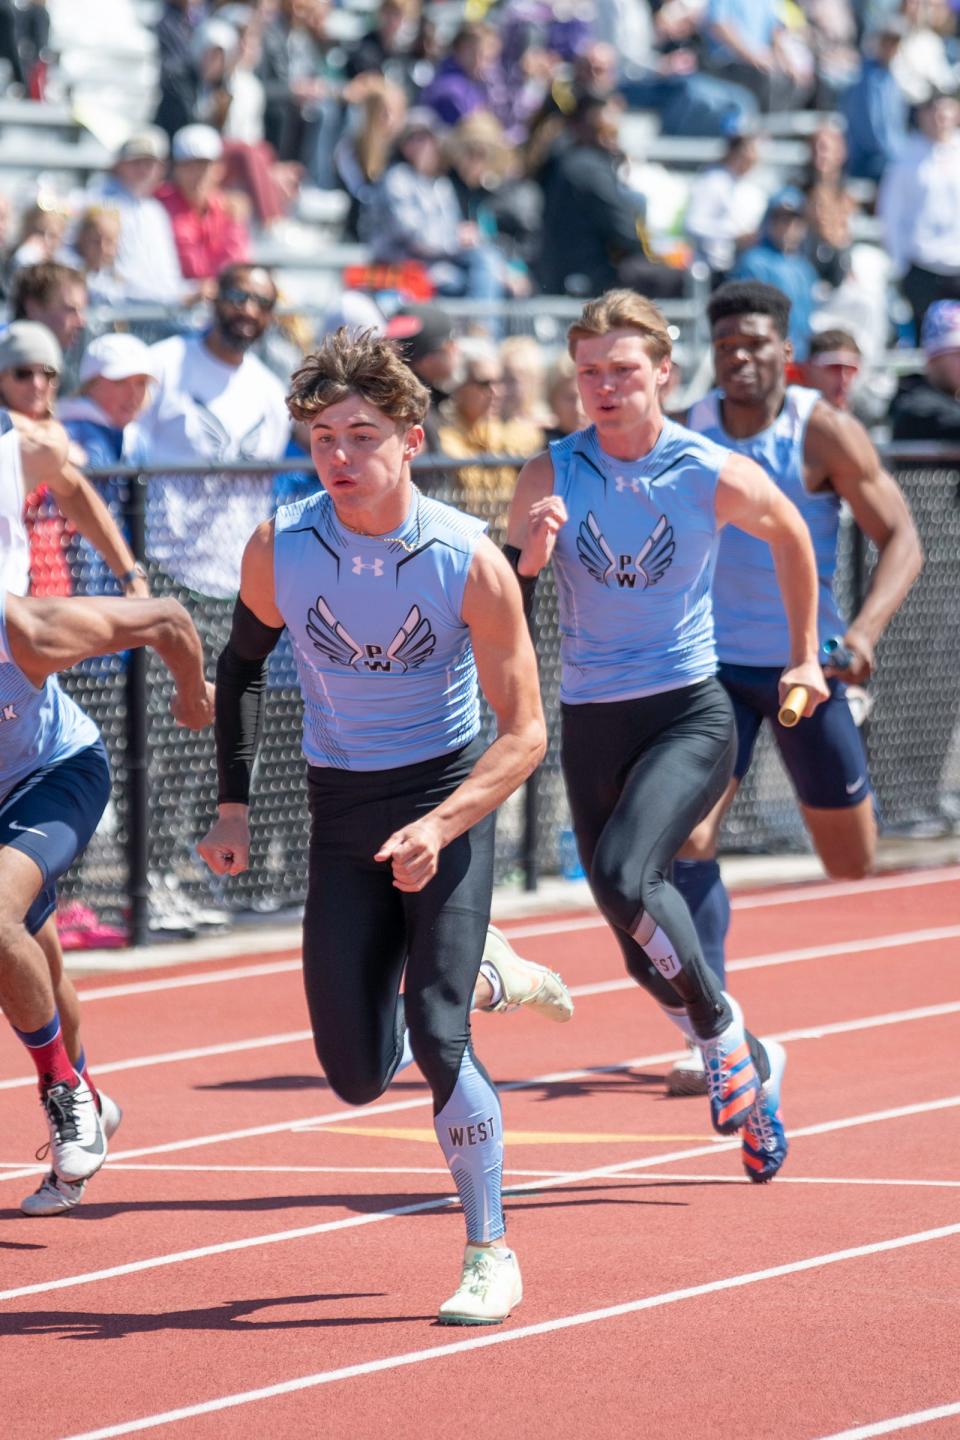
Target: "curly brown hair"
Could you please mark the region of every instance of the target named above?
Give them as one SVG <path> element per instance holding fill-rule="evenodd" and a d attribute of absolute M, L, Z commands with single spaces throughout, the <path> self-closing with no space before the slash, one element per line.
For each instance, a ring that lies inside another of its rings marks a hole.
<path fill-rule="evenodd" d="M 654 303 L 646 297 L 633 290 L 623 288 L 610 290 L 585 304 L 580 317 L 569 327 L 567 335 L 569 353 L 575 360 L 577 343 L 582 339 L 601 336 L 617 329 L 627 329 L 638 332 L 647 344 L 647 351 L 655 364 L 672 354 L 672 341 L 666 319 Z"/>
<path fill-rule="evenodd" d="M 370 329 L 358 332 L 343 326 L 326 337 L 321 345 L 292 376 L 291 388 L 286 398 L 288 410 L 295 420 L 309 423 L 321 411 L 342 401 L 352 394 L 358 394 L 391 419 L 398 427 L 422 424 L 430 403 L 430 393 L 400 357 L 393 344 Z"/>

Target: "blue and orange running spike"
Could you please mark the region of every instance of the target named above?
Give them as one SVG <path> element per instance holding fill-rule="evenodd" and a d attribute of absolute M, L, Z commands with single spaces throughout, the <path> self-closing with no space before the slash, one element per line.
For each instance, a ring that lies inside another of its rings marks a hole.
<path fill-rule="evenodd" d="M 699 1042 L 705 1065 L 713 1126 L 721 1134 L 731 1134 L 741 1128 L 760 1095 L 760 1084 L 746 1037 L 740 1007 L 731 997 L 726 996 L 734 1015 L 732 1021 L 719 1036 Z"/>
<path fill-rule="evenodd" d="M 761 1088 L 760 1097 L 748 1116 L 742 1131 L 742 1162 L 748 1178 L 755 1183 L 766 1183 L 774 1178 L 785 1162 L 789 1148 L 780 1106 L 781 1087 L 787 1054 L 781 1044 L 767 1040 L 764 1044 L 770 1063 L 770 1076 Z"/>

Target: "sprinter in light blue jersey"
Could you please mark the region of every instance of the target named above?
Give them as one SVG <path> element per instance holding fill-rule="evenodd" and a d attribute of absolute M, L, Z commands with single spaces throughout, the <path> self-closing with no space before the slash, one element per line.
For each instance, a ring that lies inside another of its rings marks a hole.
<path fill-rule="evenodd" d="M 709 305 L 717 387 L 692 407 L 686 423 L 700 435 L 755 461 L 800 511 L 809 530 L 818 566 L 818 640 L 841 639 L 851 662 L 842 670 L 828 666 L 830 697 L 812 716 L 791 729 L 776 724 L 779 676 L 790 653 L 789 629 L 769 549 L 750 536 L 731 529 L 721 537 L 713 590 L 719 677 L 734 706 L 738 741 L 733 777 L 712 811 L 697 828 L 674 868 L 674 880 L 692 912 L 706 959 L 723 984 L 725 939 L 731 910 L 715 856 L 719 826 L 748 768 L 761 724 L 768 721 L 798 798 L 804 821 L 830 877 L 859 879 L 873 867 L 876 823 L 865 749 L 846 697 L 848 684 L 863 684 L 872 673 L 876 643 L 922 568 L 920 545 L 906 502 L 858 421 L 827 404 L 816 390 L 787 384 L 789 301 L 777 288 L 757 282 L 732 282 L 716 291 Z M 879 552 L 878 561 L 858 614 L 847 624 L 840 616 L 833 593 L 841 503 Z M 698 1056 L 691 1051 L 667 1077 L 672 1093 L 699 1093 L 706 1082 Z"/>
<path fill-rule="evenodd" d="M 420 493 L 411 481 L 410 462 L 421 446 L 429 394 L 387 341 L 341 329 L 295 374 L 288 404 L 294 418 L 309 425 L 312 458 L 323 488 L 257 528 L 246 549 L 232 635 L 218 665 L 217 712 L 220 817 L 199 849 L 216 874 L 239 873 L 249 856 L 248 802 L 267 656 L 287 628 L 304 698 L 303 752 L 308 763 L 311 828 L 303 945 L 304 980 L 318 1057 L 334 1091 L 350 1104 L 365 1104 L 380 1096 L 412 1052 L 433 1091 L 435 1130 L 463 1204 L 467 1237 L 460 1287 L 438 1310 L 441 1324 L 490 1324 L 502 1321 L 521 1298 L 520 1266 L 504 1240 L 501 1113 L 496 1091 L 472 1049 L 469 1014 L 482 967 L 488 1009 L 526 1003 L 555 1019 L 567 1019 L 572 1008 L 559 978 L 516 957 L 496 932 L 489 938 L 495 808 L 530 775 L 545 751 L 545 732 L 533 653 L 514 577 L 479 521 Z M 487 749 L 479 741 L 477 675 L 497 721 L 497 737 Z"/>
<path fill-rule="evenodd" d="M 51 972 L 48 955 L 37 939 L 55 909 L 57 880 L 78 859 L 94 832 L 109 798 L 111 772 L 97 727 L 59 687 L 55 672 L 92 657 L 149 644 L 175 677 L 176 693 L 172 708 L 177 723 L 196 729 L 212 722 L 212 689 L 204 681 L 201 643 L 186 612 L 174 600 L 70 599 L 27 598 L 0 590 L 0 1007 L 34 1061 L 49 1132 L 51 1171 L 35 1194 L 21 1202 L 25 1213 L 38 1216 L 62 1213 L 78 1205 L 86 1182 L 104 1163 L 109 1138 L 121 1118 L 119 1108 L 92 1085 L 79 1042 L 79 1015 L 72 986 L 69 991 L 74 1014 L 61 1016 L 58 1009 L 58 974 Z"/>
<path fill-rule="evenodd" d="M 758 466 L 664 418 L 658 394 L 669 378 L 671 344 L 665 320 L 648 299 L 617 289 L 588 304 L 568 335 L 589 428 L 560 441 L 524 466 L 511 511 L 507 541 L 523 587 L 530 591 L 538 572 L 552 559 L 558 587 L 562 644 L 562 763 L 581 860 L 598 904 L 614 931 L 630 971 L 701 1051 L 710 1081 L 711 1118 L 720 1134 L 743 1130 L 742 1161 L 751 1179 L 770 1180 L 784 1162 L 787 1145 L 779 1110 L 783 1047 L 761 1043 L 744 1030 L 742 1015 L 705 963 L 688 910 L 668 879 L 672 860 L 694 824 L 710 811 L 727 787 L 733 762 L 734 730 L 729 700 L 716 680 L 711 585 L 718 541 L 724 526 L 736 526 L 773 550 L 790 623 L 790 643 L 781 685 L 807 687 L 811 713 L 828 691 L 816 657 L 816 586 L 813 550 L 802 518 Z"/>
<path fill-rule="evenodd" d="M 17 320 L 0 336 L 0 402 L 8 408 L 0 408 L 0 586 L 18 596 L 29 592 L 31 548 L 25 514 L 26 497 L 39 490 L 47 497 L 33 514 L 33 530 L 50 507 L 94 548 L 106 570 L 113 570 L 119 589 L 132 598 L 149 595 L 142 567 L 137 565 L 117 524 L 95 487 L 69 461 L 67 436 L 62 425 L 51 417 L 63 358 L 55 336 L 43 324 Z M 34 935 L 47 960 L 68 1054 L 82 1073 L 86 1062 L 79 1036 L 79 1008 L 75 989 L 64 965 L 56 914 L 52 913 Z M 69 1185 L 51 1174 L 38 1191 L 25 1198 L 20 1208 L 33 1215 L 57 1214 L 78 1204 L 84 1182 Z M 119 1111 L 107 1095 L 98 1092 L 108 1130 L 119 1124 Z"/>

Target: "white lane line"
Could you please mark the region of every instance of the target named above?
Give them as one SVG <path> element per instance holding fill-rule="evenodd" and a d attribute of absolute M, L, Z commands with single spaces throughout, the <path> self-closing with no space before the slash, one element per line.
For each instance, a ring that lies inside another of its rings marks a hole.
<path fill-rule="evenodd" d="M 147 1258 L 104 1269 L 0 1291 L 0 1301 L 85 1285 L 125 1275 L 222 1254 L 355 1228 L 407 1215 L 460 1204 L 455 1195 L 445 1194 L 409 1205 L 288 1230 L 268 1233 Z M 740 1140 L 736 1136 L 731 1139 L 657 1155 L 627 1160 L 583 1170 L 561 1172 L 551 1177 L 527 1181 L 510 1187 L 513 1198 L 521 1198 L 526 1190 L 540 1191 L 595 1179 L 623 1177 L 634 1173 L 739 1148 Z M 792 1131 L 791 1138 L 828 1132 L 960 1106 L 960 1095 L 939 1100 L 839 1119 Z"/>
<path fill-rule="evenodd" d="M 97 1000 L 152 993 L 274 975 L 298 971 L 303 967 L 299 958 L 267 962 L 243 966 L 234 966 L 221 970 L 214 970 L 159 979 L 93 987 L 89 989 L 81 988 L 79 992 L 83 1004 Z"/>
<path fill-rule="evenodd" d="M 898 890 L 946 883 L 960 879 L 960 865 L 927 872 L 875 877 L 857 882 L 836 882 L 815 886 L 800 886 L 732 897 L 730 902 L 736 911 L 816 901 L 888 890 Z M 296 958 L 154 980 L 81 988 L 81 998 L 84 1004 L 98 1000 L 153 993 L 176 989 L 293 972 L 301 968 L 300 958 Z M 602 929 L 607 923 L 596 914 L 541 922 L 524 923 L 504 922 L 508 936 L 523 939 L 581 930 Z"/>
<path fill-rule="evenodd" d="M 431 1102 L 428 1094 L 406 1100 L 383 1103 L 361 1110 L 351 1107 L 315 1116 L 167 1142 L 163 1144 L 113 1152 L 109 1161 L 133 1159 L 232 1141 L 288 1132 L 309 1132 L 319 1127 L 339 1123 L 358 1116 L 371 1117 L 423 1107 Z M 857 1019 L 774 1033 L 767 1037 L 784 1042 L 812 1039 L 944 1016 L 960 1012 L 959 1001 Z M 503 1093 L 580 1080 L 665 1063 L 675 1058 L 677 1052 L 675 1048 L 668 1051 L 639 1057 L 610 1065 L 552 1073 L 525 1080 L 498 1083 L 498 1089 Z M 9 1167 L 0 1165 L 0 1181 L 28 1178 L 46 1170 L 45 1166 L 37 1164 L 19 1167 L 3 1173 Z"/>
<path fill-rule="evenodd" d="M 960 1401 L 846 1430 L 822 1438 L 822 1440 L 867 1440 L 871 1437 L 895 1433 L 950 1417 L 960 1415 Z"/>
<path fill-rule="evenodd" d="M 960 938 L 960 925 L 932 929 L 911 931 L 877 937 L 761 954 L 728 962 L 727 972 L 744 972 L 827 958 L 897 949 L 906 949 Z M 616 979 L 569 987 L 571 996 L 576 998 L 624 991 L 637 988 L 636 983 L 627 975 Z"/>
<path fill-rule="evenodd" d="M 960 866 L 955 864 L 931 870 L 872 876 L 859 881 L 841 882 L 829 882 L 813 885 L 800 884 L 741 896 L 733 895 L 730 900 L 734 909 L 748 910 L 776 905 L 806 903 L 811 900 L 828 900 L 879 892 L 907 889 L 957 882 L 960 878 Z"/>
<path fill-rule="evenodd" d="M 352 1166 L 242 1165 L 195 1165 L 160 1163 L 111 1163 L 111 1169 L 121 1171 L 174 1172 L 244 1174 L 248 1173 L 305 1174 L 433 1175 L 449 1178 L 450 1171 L 446 1166 L 424 1167 L 372 1166 L 368 1167 Z M 555 1177 L 564 1173 L 560 1170 L 542 1170 L 505 1167 L 503 1176 Z"/>
<path fill-rule="evenodd" d="M 429 1106 L 432 1102 L 431 1094 L 427 1093 L 409 1099 L 380 1103 L 364 1108 L 348 1107 L 314 1116 L 302 1117 L 258 1126 L 167 1142 L 110 1153 L 110 1161 L 136 1159 L 151 1155 L 163 1154 L 227 1142 L 283 1133 L 308 1133 L 319 1127 L 351 1121 L 355 1122 L 362 1117 L 375 1117 Z M 498 1083 L 498 1091 L 505 1092 L 587 1079 L 602 1075 L 615 1074 L 652 1064 L 665 1063 L 675 1058 L 678 1050 L 674 1049 L 654 1055 L 643 1056 L 609 1065 L 550 1073 L 524 1080 Z M 0 1175 L 0 1181 L 27 1178 L 49 1167 L 37 1164 Z"/>
<path fill-rule="evenodd" d="M 340 1166 L 256 1165 L 198 1165 L 159 1163 L 116 1163 L 111 1160 L 110 1169 L 118 1171 L 210 1173 L 333 1174 L 422 1175 L 449 1176 L 447 1167 Z M 960 1188 L 960 1181 L 901 1178 L 830 1177 L 784 1175 L 777 1176 L 777 1185 L 875 1186 L 901 1188 Z M 746 1176 L 679 1171 L 667 1173 L 646 1173 L 649 1180 L 689 1184 L 714 1183 L 748 1185 L 754 1183 Z M 556 1178 L 566 1172 L 558 1170 L 541 1170 L 507 1167 L 503 1175 Z"/>
<path fill-rule="evenodd" d="M 784 1175 L 780 1173 L 776 1179 L 778 1187 L 782 1185 L 871 1186 L 899 1188 L 960 1188 L 960 1181 L 919 1179 L 915 1178 L 895 1179 L 891 1178 L 829 1177 Z M 749 1186 L 754 1183 L 745 1175 L 726 1175 L 679 1171 L 665 1173 L 647 1172 L 644 1178 L 654 1181 L 668 1181 L 674 1183 L 689 1183 L 693 1185 L 705 1183 L 717 1183 Z"/>
<path fill-rule="evenodd" d="M 914 1246 L 951 1238 L 960 1234 L 960 1223 L 818 1255 L 757 1271 L 749 1272 L 604 1308 L 563 1316 L 552 1320 L 402 1354 L 388 1356 L 245 1391 L 75 1435 L 68 1440 L 106 1440 L 294 1392 L 477 1350 L 618 1318 L 680 1302 Z M 883 1431 L 846 1432 L 849 1438 Z"/>
<path fill-rule="evenodd" d="M 921 930 L 908 931 L 890 935 L 776 952 L 771 952 L 728 962 L 727 972 L 739 972 L 776 967 L 813 960 L 893 949 L 906 949 L 960 938 L 960 925 Z M 630 976 L 617 979 L 570 987 L 570 995 L 576 998 L 638 988 Z"/>
<path fill-rule="evenodd" d="M 960 1106 L 960 1095 L 932 1101 L 923 1102 L 866 1113 L 844 1120 L 827 1121 L 790 1130 L 790 1139 L 820 1135 L 863 1125 L 877 1123 L 918 1115 L 935 1113 Z"/>
<path fill-rule="evenodd" d="M 880 938 L 768 953 L 730 962 L 727 968 L 730 972 L 745 971 L 843 955 L 889 949 L 910 948 L 960 937 L 960 926 L 904 932 Z M 279 1034 L 155 1054 L 95 1064 L 96 1075 L 186 1061 L 312 1040 L 311 1030 L 298 1030 Z M 638 985 L 629 977 L 570 987 L 571 997 L 578 998 L 636 990 Z M 0 1081 L 0 1091 L 36 1085 L 36 1075 L 22 1075 Z"/>
<path fill-rule="evenodd" d="M 786 888 L 771 889 L 748 895 L 731 895 L 731 908 L 737 912 L 781 906 L 831 900 L 879 892 L 896 891 L 960 881 L 960 865 L 937 870 L 874 877 L 854 882 L 831 882 L 815 885 L 800 884 Z M 563 933 L 569 930 L 586 930 L 605 927 L 606 923 L 600 915 L 586 915 L 544 922 L 521 923 L 505 922 L 503 927 L 509 938 L 521 939 Z"/>
<path fill-rule="evenodd" d="M 876 891 L 905 889 L 951 882 L 960 878 L 960 866 L 897 873 L 885 873 L 860 882 L 828 882 L 817 884 L 802 882 L 741 896 L 735 893 L 731 898 L 734 909 L 751 909 L 840 898 Z M 211 952 L 196 958 L 200 960 L 237 959 L 242 955 L 294 953 L 300 947 L 288 936 L 259 937 L 243 930 L 229 935 L 201 942 Z M 134 952 L 96 955 L 97 970 L 135 973 L 152 969 L 171 968 L 184 963 L 175 941 L 152 949 L 146 954 Z M 519 937 L 555 934 L 569 928 L 580 929 L 602 928 L 604 923 L 596 914 L 548 922 L 524 922 L 520 917 L 506 918 L 500 923 L 508 932 Z M 68 969 L 80 969 L 89 964 L 89 957 L 71 953 L 66 960 Z M 590 911 L 592 901 L 585 889 L 581 911 Z M 165 988 L 176 982 L 159 982 Z M 138 988 L 124 993 L 140 993 Z"/>
<path fill-rule="evenodd" d="M 355 1228 L 425 1211 L 441 1209 L 459 1204 L 457 1196 L 446 1193 L 409 1205 L 277 1232 L 273 1232 L 152 1257 L 104 1269 L 0 1291 L 0 1302 L 98 1282 L 102 1280 L 222 1254 Z M 575 1172 L 562 1172 L 552 1177 L 542 1178 L 511 1187 L 515 1195 L 527 1189 L 542 1189 L 594 1179 L 618 1176 L 624 1168 L 634 1169 L 643 1161 L 628 1161 Z M 695 1158 L 714 1151 L 714 1145 L 708 1145 L 655 1157 L 658 1164 L 668 1164 L 688 1157 Z M 724 1142 L 724 1148 L 729 1149 L 740 1141 Z"/>
<path fill-rule="evenodd" d="M 902 948 L 936 943 L 960 936 L 960 925 L 904 932 L 828 945 L 765 954 L 732 961 L 728 969 L 738 971 L 743 971 L 829 957 L 834 955 L 868 953 L 873 951 Z"/>
<path fill-rule="evenodd" d="M 130 1058 L 96 1065 L 97 1076 L 104 1074 L 200 1059 L 312 1040 L 312 1031 L 308 1029 L 256 1037 L 224 1043 Z M 37 1084 L 35 1076 L 21 1076 L 0 1081 L 0 1091 Z"/>

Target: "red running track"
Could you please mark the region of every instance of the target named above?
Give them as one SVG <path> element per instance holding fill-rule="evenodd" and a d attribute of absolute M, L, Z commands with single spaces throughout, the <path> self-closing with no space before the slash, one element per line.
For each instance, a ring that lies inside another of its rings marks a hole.
<path fill-rule="evenodd" d="M 748 1436 L 784 1440 L 899 1433 L 960 1437 L 960 1066 L 960 867 L 736 897 L 730 982 L 756 1031 L 783 1037 L 790 1053 L 784 1102 L 793 1148 L 783 1174 L 767 1188 L 743 1180 L 737 1145 L 713 1137 L 704 1099 L 669 1100 L 661 1084 L 676 1040 L 655 1007 L 624 978 L 615 942 L 594 914 L 547 916 L 506 925 L 524 954 L 561 969 L 576 994 L 576 1017 L 564 1027 L 524 1014 L 477 1017 L 476 1048 L 503 1089 L 510 1240 L 522 1261 L 526 1298 L 503 1328 L 465 1330 L 436 1327 L 433 1315 L 458 1278 L 464 1229 L 432 1130 L 429 1094 L 412 1069 L 374 1107 L 349 1111 L 330 1093 L 313 1060 L 295 955 L 253 957 L 84 981 L 84 1028 L 94 1074 L 128 1111 L 106 1167 L 89 1186 L 86 1203 L 66 1218 L 28 1220 L 16 1207 L 42 1170 L 31 1158 L 43 1132 L 21 1050 L 10 1040 L 0 1046 L 0 1082 L 6 1120 L 0 1152 L 0 1434 L 4 1440 L 44 1440 L 150 1432 L 179 1437 L 290 1435 L 445 1440 L 510 1433 L 532 1440 Z"/>

